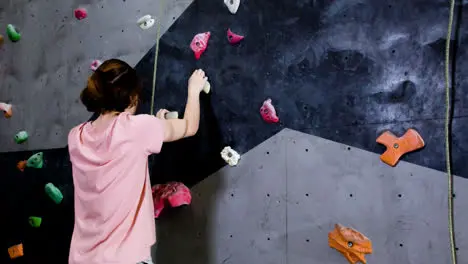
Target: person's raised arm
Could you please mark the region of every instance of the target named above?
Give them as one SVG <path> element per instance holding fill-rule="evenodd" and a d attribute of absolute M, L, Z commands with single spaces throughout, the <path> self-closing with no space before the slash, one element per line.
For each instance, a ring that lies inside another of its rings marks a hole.
<path fill-rule="evenodd" d="M 199 70 L 194 71 L 188 82 L 188 96 L 184 115 L 182 119 L 173 119 L 165 120 L 165 114 L 169 111 L 162 109 L 155 115 L 165 123 L 164 142 L 169 142 L 178 140 L 184 138 L 194 136 L 197 132 L 199 127 L 200 113 L 200 104 L 199 99 L 200 93 L 207 82 L 207 78 L 203 70 L 199 69 Z"/>

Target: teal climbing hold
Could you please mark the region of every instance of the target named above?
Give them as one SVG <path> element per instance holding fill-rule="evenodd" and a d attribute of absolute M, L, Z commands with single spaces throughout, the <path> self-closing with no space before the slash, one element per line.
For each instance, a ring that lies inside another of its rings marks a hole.
<path fill-rule="evenodd" d="M 29 223 L 32 227 L 39 228 L 42 222 L 42 218 L 40 217 L 31 216 L 30 218 L 29 216 Z"/>
<path fill-rule="evenodd" d="M 16 42 L 20 40 L 21 39 L 21 35 L 16 27 L 11 24 L 10 23 L 7 27 L 7 34 L 9 38 L 12 42 Z"/>
<path fill-rule="evenodd" d="M 62 201 L 63 200 L 63 196 L 60 190 L 52 183 L 49 183 L 45 185 L 45 191 L 50 198 L 57 204 L 60 204 Z"/>
<path fill-rule="evenodd" d="M 30 157 L 27 161 L 27 167 L 30 167 L 39 169 L 43 167 L 43 152 L 38 152 Z"/>
<path fill-rule="evenodd" d="M 28 133 L 25 131 L 21 131 L 19 132 L 15 135 L 14 139 L 17 144 L 21 144 L 27 141 L 28 139 Z"/>

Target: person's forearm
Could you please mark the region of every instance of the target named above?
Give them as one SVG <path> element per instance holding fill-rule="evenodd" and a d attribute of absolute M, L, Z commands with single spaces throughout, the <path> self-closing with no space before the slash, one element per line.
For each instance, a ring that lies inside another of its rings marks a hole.
<path fill-rule="evenodd" d="M 185 136 L 192 136 L 196 134 L 198 130 L 199 126 L 200 114 L 200 109 L 199 94 L 191 94 L 189 93 L 187 100 L 187 102 L 184 115 L 184 121 L 185 119 L 187 125 L 186 130 Z"/>

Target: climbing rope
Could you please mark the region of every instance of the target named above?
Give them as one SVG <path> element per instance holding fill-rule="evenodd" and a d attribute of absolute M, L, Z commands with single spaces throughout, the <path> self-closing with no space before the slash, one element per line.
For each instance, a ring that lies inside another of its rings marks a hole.
<path fill-rule="evenodd" d="M 451 170 L 451 161 L 450 138 L 451 109 L 450 86 L 450 44 L 451 40 L 454 11 L 455 0 L 450 0 L 450 6 L 448 26 L 448 30 L 446 39 L 445 60 L 445 102 L 446 106 L 445 121 L 445 129 L 446 163 L 447 174 L 448 184 L 448 224 L 450 240 L 451 260 L 453 264 L 457 264 L 456 255 L 453 216 L 453 176 Z"/>
<path fill-rule="evenodd" d="M 156 22 L 157 24 L 156 43 L 154 59 L 153 75 L 152 90 L 151 99 L 151 103 L 150 114 L 153 115 L 154 113 L 154 101 L 156 84 L 157 66 L 159 50 L 160 39 L 161 29 L 161 24 L 164 5 L 164 0 L 159 0 L 159 12 L 158 17 Z"/>

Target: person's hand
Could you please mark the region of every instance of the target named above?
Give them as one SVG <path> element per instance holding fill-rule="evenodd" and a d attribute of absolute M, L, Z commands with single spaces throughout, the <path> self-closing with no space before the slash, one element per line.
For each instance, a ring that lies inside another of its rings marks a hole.
<path fill-rule="evenodd" d="M 198 96 L 199 94 L 203 89 L 208 79 L 205 75 L 204 71 L 200 69 L 194 71 L 188 82 L 188 90 L 189 94 L 193 94 Z"/>
<path fill-rule="evenodd" d="M 165 117 L 166 113 L 170 112 L 169 111 L 165 109 L 161 109 L 157 112 L 156 116 L 157 118 L 162 119 L 166 119 Z"/>

